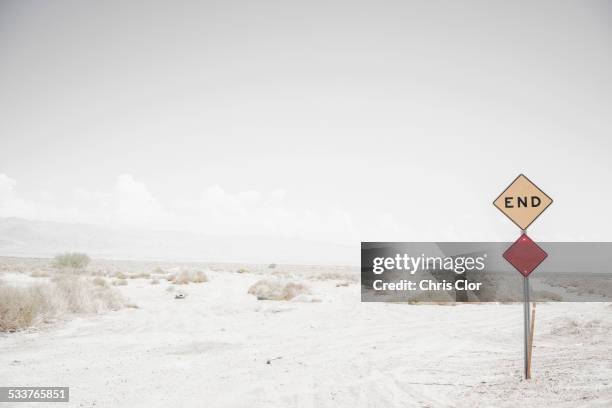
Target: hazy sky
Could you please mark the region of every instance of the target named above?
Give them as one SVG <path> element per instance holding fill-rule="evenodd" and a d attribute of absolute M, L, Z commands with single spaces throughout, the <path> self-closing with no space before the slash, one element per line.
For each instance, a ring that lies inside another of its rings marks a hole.
<path fill-rule="evenodd" d="M 327 241 L 509 239 L 518 231 L 491 203 L 518 173 L 523 172 L 556 201 L 531 228 L 534 238 L 554 240 L 611 240 L 612 131 L 612 1 L 220 1 L 216 2 L 34 1 L 0 1 L 0 216 L 197 230 L 211 233 L 285 235 Z"/>

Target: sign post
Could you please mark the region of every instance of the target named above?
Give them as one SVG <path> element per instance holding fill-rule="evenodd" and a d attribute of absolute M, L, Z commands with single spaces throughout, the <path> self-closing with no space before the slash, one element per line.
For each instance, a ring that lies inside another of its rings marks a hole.
<path fill-rule="evenodd" d="M 530 379 L 530 371 L 529 352 L 530 346 L 529 342 L 530 332 L 530 314 L 529 291 L 529 279 L 526 275 L 523 278 L 524 306 L 524 360 L 525 358 L 524 367 L 524 374 L 526 379 Z"/>
<path fill-rule="evenodd" d="M 533 344 L 533 335 L 530 312 L 530 301 L 529 276 L 546 257 L 547 253 L 528 237 L 526 230 L 552 202 L 552 199 L 521 173 L 492 203 L 521 229 L 521 236 L 504 252 L 503 257 L 523 275 L 524 319 L 524 373 L 525 379 L 531 379 L 531 351 Z"/>
<path fill-rule="evenodd" d="M 528 369 L 529 378 L 531 375 L 531 363 L 533 347 L 533 339 L 535 323 L 535 318 L 536 304 L 534 301 L 533 305 L 533 309 L 531 310 L 530 331 L 529 346 L 528 361 L 529 371 Z"/>

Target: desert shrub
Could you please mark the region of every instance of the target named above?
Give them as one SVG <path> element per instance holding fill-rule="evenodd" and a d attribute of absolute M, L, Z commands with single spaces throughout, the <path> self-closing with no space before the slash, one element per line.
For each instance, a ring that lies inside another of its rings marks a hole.
<path fill-rule="evenodd" d="M 123 279 L 123 280 L 127 279 L 127 274 L 126 276 L 123 272 L 119 271 L 114 274 L 114 277 L 118 279 Z"/>
<path fill-rule="evenodd" d="M 96 270 L 92 271 L 90 270 L 88 274 L 91 276 L 96 276 L 100 277 L 107 276 L 110 274 L 107 271 L 103 270 Z"/>
<path fill-rule="evenodd" d="M 50 276 L 48 272 L 46 271 L 38 270 L 34 270 L 30 275 L 31 277 L 36 278 L 48 277 Z"/>
<path fill-rule="evenodd" d="M 121 278 L 113 281 L 112 284 L 115 286 L 126 286 L 128 283 L 127 279 L 123 278 Z"/>
<path fill-rule="evenodd" d="M 97 286 L 108 286 L 108 285 L 105 279 L 100 277 L 94 277 L 96 278 L 92 279 L 92 283 Z"/>
<path fill-rule="evenodd" d="M 61 310 L 73 313 L 95 313 L 106 310 L 117 310 L 124 306 L 124 302 L 122 297 L 118 291 L 106 286 L 99 286 L 90 281 L 68 277 L 62 277 L 55 282 L 54 290 L 57 295 L 61 296 L 63 304 Z"/>
<path fill-rule="evenodd" d="M 114 289 L 107 286 L 97 286 L 91 281 L 70 276 L 56 279 L 48 283 L 25 287 L 16 287 L 5 285 L 0 286 L 0 332 L 11 332 L 24 329 L 64 315 L 80 313 L 95 313 L 122 308 L 125 304 L 123 297 Z"/>
<path fill-rule="evenodd" d="M 237 273 L 247 273 L 248 271 L 247 269 L 243 268 L 239 268 L 237 271 Z"/>
<path fill-rule="evenodd" d="M 535 298 L 539 301 L 562 301 L 563 297 L 560 295 L 556 293 L 550 291 L 544 290 L 540 290 L 542 291 L 536 291 L 534 294 Z"/>
<path fill-rule="evenodd" d="M 320 280 L 324 281 L 329 280 L 335 280 L 349 282 L 353 283 L 359 281 L 359 276 L 357 273 L 350 271 L 324 271 L 313 275 L 311 279 L 316 280 Z"/>
<path fill-rule="evenodd" d="M 310 294 L 308 287 L 301 283 L 287 282 L 265 279 L 257 282 L 248 289 L 248 293 L 256 296 L 258 300 L 290 300 L 299 295 L 306 294 Z"/>
<path fill-rule="evenodd" d="M 152 279 L 150 282 L 151 285 L 157 285 L 161 282 L 157 279 Z"/>
<path fill-rule="evenodd" d="M 133 274 L 128 276 L 129 279 L 135 279 L 140 278 L 147 279 L 151 277 L 152 276 L 148 273 L 136 273 L 138 274 Z"/>
<path fill-rule="evenodd" d="M 205 273 L 201 271 L 182 271 L 174 275 L 168 277 L 167 280 L 175 284 L 182 285 L 192 283 L 199 283 L 208 282 L 208 279 Z"/>
<path fill-rule="evenodd" d="M 69 252 L 57 255 L 54 260 L 54 266 L 57 268 L 62 268 L 83 269 L 89 264 L 90 258 L 87 254 L 75 252 L 70 253 Z"/>
<path fill-rule="evenodd" d="M 10 332 L 29 327 L 34 324 L 35 319 L 39 316 L 46 306 L 39 287 L 33 287 L 29 288 L 5 286 L 0 286 L 0 332 Z"/>

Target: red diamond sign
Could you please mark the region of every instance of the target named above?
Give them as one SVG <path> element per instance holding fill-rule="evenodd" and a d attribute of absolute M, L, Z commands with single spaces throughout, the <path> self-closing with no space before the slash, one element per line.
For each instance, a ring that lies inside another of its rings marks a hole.
<path fill-rule="evenodd" d="M 523 275 L 526 277 L 536 269 L 544 260 L 549 255 L 525 234 L 523 234 L 504 252 L 503 257 Z"/>

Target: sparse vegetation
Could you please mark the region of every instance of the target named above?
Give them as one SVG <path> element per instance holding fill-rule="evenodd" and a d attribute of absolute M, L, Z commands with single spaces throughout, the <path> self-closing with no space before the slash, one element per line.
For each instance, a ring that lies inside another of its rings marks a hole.
<path fill-rule="evenodd" d="M 17 287 L 5 285 L 0 286 L 0 332 L 12 332 L 24 329 L 42 323 L 47 322 L 67 314 L 94 313 L 111 310 L 117 310 L 125 305 L 123 298 L 116 290 L 107 286 L 96 286 L 92 281 L 69 276 L 56 278 L 50 282 L 29 287 Z"/>
<path fill-rule="evenodd" d="M 54 259 L 54 266 L 61 269 L 65 268 L 69 268 L 79 270 L 86 268 L 91 260 L 87 254 L 75 252 L 69 252 L 57 255 Z"/>
<path fill-rule="evenodd" d="M 161 275 L 166 274 L 166 270 L 165 272 L 161 267 L 158 266 L 153 269 L 152 274 L 159 274 Z"/>
<path fill-rule="evenodd" d="M 556 293 L 549 291 L 545 290 L 542 290 L 534 292 L 534 298 L 538 300 L 539 301 L 561 301 L 563 300 L 562 296 Z"/>
<path fill-rule="evenodd" d="M 359 276 L 357 273 L 350 271 L 326 271 L 315 274 L 312 278 L 314 280 L 319 280 L 323 281 L 330 280 L 336 280 L 345 282 L 350 283 L 354 283 L 359 281 Z"/>
<path fill-rule="evenodd" d="M 183 285 L 191 283 L 199 283 L 208 282 L 208 278 L 204 272 L 200 271 L 182 271 L 174 275 L 167 277 L 166 279 L 174 284 Z"/>
<path fill-rule="evenodd" d="M 151 277 L 152 276 L 148 273 L 139 273 L 135 274 L 132 274 L 127 277 L 130 279 L 139 279 L 137 278 L 147 279 Z"/>
<path fill-rule="evenodd" d="M 265 279 L 257 282 L 248 289 L 248 293 L 256 296 L 258 300 L 290 300 L 299 295 L 306 294 L 310 294 L 310 291 L 306 285 L 299 283 L 289 282 L 285 282 L 274 280 Z"/>
<path fill-rule="evenodd" d="M 567 336 L 565 335 L 579 335 L 592 337 L 598 335 L 608 336 L 612 329 L 612 325 L 609 322 L 598 319 L 591 320 L 587 319 L 581 319 L 579 320 L 571 318 L 565 318 L 556 324 L 551 330 L 551 334 Z"/>
<path fill-rule="evenodd" d="M 30 275 L 31 277 L 36 278 L 41 278 L 48 277 L 50 276 L 48 272 L 46 271 L 40 270 L 36 270 L 30 273 Z"/>
<path fill-rule="evenodd" d="M 115 286 L 126 286 L 128 283 L 127 279 L 121 278 L 122 279 L 118 279 L 114 280 L 112 284 Z"/>
<path fill-rule="evenodd" d="M 152 279 L 150 282 L 151 285 L 157 285 L 161 282 L 157 279 Z"/>

